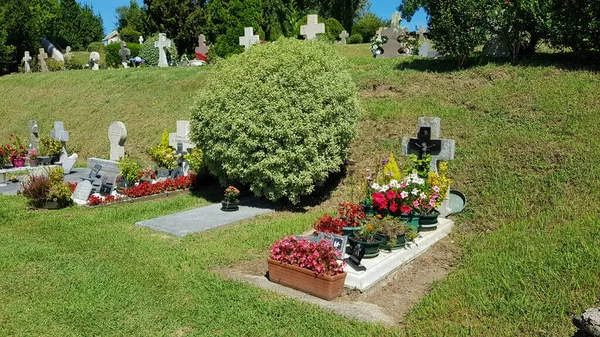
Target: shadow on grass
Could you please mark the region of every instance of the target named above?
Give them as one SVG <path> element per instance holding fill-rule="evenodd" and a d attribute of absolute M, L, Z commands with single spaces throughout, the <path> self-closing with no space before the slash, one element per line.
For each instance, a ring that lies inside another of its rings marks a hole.
<path fill-rule="evenodd" d="M 400 63 L 396 66 L 396 70 L 412 70 L 439 73 L 450 73 L 490 64 L 501 65 L 509 65 L 525 67 L 555 67 L 562 70 L 575 71 L 585 70 L 595 72 L 600 72 L 599 55 L 584 56 L 573 53 L 561 53 L 547 54 L 540 53 L 533 55 L 526 55 L 514 62 L 509 58 L 494 58 L 482 56 L 474 56 L 469 58 L 461 68 L 456 60 L 444 58 L 440 59 L 433 59 L 413 58 Z"/>

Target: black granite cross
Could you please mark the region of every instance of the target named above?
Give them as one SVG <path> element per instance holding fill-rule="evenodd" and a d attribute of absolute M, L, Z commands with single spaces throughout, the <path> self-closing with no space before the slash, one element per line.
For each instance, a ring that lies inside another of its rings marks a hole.
<path fill-rule="evenodd" d="M 442 148 L 442 140 L 435 139 L 431 139 L 431 127 L 421 127 L 418 133 L 417 138 L 413 138 L 409 139 L 408 148 L 408 152 L 418 154 L 420 160 L 421 159 L 428 154 L 434 155 L 439 154 Z"/>

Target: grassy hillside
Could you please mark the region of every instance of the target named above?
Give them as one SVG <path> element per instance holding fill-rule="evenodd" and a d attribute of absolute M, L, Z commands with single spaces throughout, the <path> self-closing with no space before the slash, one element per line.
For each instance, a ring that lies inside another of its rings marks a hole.
<path fill-rule="evenodd" d="M 331 335 L 482 336 L 565 336 L 573 334 L 570 316 L 598 303 L 600 275 L 600 196 L 599 139 L 600 107 L 600 75 L 596 72 L 546 60 L 513 65 L 475 60 L 472 67 L 457 72 L 445 61 L 409 59 L 375 60 L 367 56 L 350 58 L 349 66 L 360 89 L 364 111 L 360 135 L 351 148 L 358 174 L 391 150 L 399 157 L 401 136 L 415 134 L 418 115 L 442 117 L 442 136 L 457 140 L 456 160 L 450 164 L 455 187 L 465 192 L 470 201 L 466 211 L 457 216 L 457 228 L 452 238 L 462 249 L 458 265 L 449 276 L 434 285 L 432 292 L 412 311 L 402 327 L 389 329 L 350 321 L 310 306 L 288 300 L 242 283 L 226 281 L 207 270 L 213 267 L 229 266 L 264 255 L 269 243 L 284 235 L 308 229 L 321 209 L 303 215 L 284 213 L 178 240 L 132 226 L 136 221 L 204 204 L 205 200 L 189 197 L 91 210 L 71 209 L 49 213 L 24 211 L 23 197 L 0 197 L 0 255 L 9 257 L 0 261 L 0 335 L 46 335 L 55 336 L 120 335 L 156 336 L 163 335 L 314 335 L 330 330 Z M 208 69 L 131 69 L 114 71 L 22 75 L 0 78 L 3 126 L 0 137 L 6 139 L 12 131 L 25 135 L 28 120 L 36 117 L 47 135 L 52 120 L 62 119 L 71 133 L 71 144 L 84 156 L 108 156 L 107 126 L 115 119 L 126 123 L 130 135 L 125 148 L 135 156 L 143 157 L 143 150 L 159 141 L 163 128 L 174 131 L 176 119 L 187 118 L 188 108 Z M 348 181 L 337 188 L 331 200 L 349 198 Z M 361 46 L 348 46 L 341 49 L 348 55 L 363 55 Z"/>

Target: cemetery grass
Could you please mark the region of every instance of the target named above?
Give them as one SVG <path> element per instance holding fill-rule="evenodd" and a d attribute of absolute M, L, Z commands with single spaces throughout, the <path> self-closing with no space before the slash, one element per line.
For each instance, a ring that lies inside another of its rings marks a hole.
<path fill-rule="evenodd" d="M 456 160 L 450 164 L 455 186 L 469 197 L 468 209 L 456 216 L 457 226 L 451 237 L 460 250 L 454 270 L 442 281 L 435 282 L 429 295 L 413 308 L 400 327 L 386 328 L 352 321 L 241 283 L 229 281 L 208 271 L 264 256 L 270 244 L 284 235 L 304 232 L 321 212 L 352 195 L 349 179 L 340 185 L 331 199 L 307 213 L 264 216 L 250 222 L 188 237 L 182 240 L 131 226 L 137 221 L 194 207 L 203 203 L 190 197 L 90 210 L 73 208 L 56 212 L 27 212 L 22 197 L 0 197 L 0 239 L 2 254 L 0 286 L 0 335 L 170 335 L 177 331 L 182 335 L 220 334 L 225 335 L 322 335 L 325 330 L 334 335 L 481 336 L 565 336 L 574 333 L 569 317 L 597 304 L 600 296 L 600 220 L 600 178 L 598 137 L 600 76 L 594 72 L 547 64 L 482 63 L 460 71 L 440 71 L 440 62 L 411 59 L 383 60 L 364 57 L 350 59 L 349 67 L 360 90 L 364 111 L 358 140 L 351 146 L 357 176 L 391 150 L 399 158 L 401 136 L 414 134 L 417 116 L 441 116 L 443 137 L 457 140 Z M 206 69 L 134 70 L 38 74 L 0 78 L 0 91 L 9 93 L 3 119 L 8 120 L 1 136 L 26 129 L 28 119 L 38 118 L 44 130 L 49 130 L 52 120 L 63 120 L 72 133 L 72 146 L 80 149 L 83 157 L 107 152 L 106 128 L 112 120 L 124 120 L 130 133 L 128 150 L 142 158 L 145 148 L 158 142 L 163 128 L 175 129 L 175 119 L 187 118 L 189 105 Z"/>

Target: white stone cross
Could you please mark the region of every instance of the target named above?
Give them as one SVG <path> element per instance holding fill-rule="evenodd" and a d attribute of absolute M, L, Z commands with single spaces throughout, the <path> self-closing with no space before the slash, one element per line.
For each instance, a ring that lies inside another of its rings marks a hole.
<path fill-rule="evenodd" d="M 162 33 L 159 33 L 159 37 L 158 41 L 155 42 L 154 46 L 159 49 L 159 58 L 158 67 L 168 67 L 168 63 L 166 53 L 164 47 L 170 48 L 171 46 L 171 40 L 167 39 L 166 34 Z"/>
<path fill-rule="evenodd" d="M 48 56 L 45 52 L 44 48 L 39 48 L 39 52 L 38 59 L 40 66 L 41 73 L 42 72 L 49 72 L 47 65 L 45 60 L 49 57 Z"/>
<path fill-rule="evenodd" d="M 423 25 L 420 25 L 419 28 L 418 32 L 419 36 L 419 40 L 422 41 L 426 40 L 426 38 L 424 34 L 426 33 L 426 30 Z"/>
<path fill-rule="evenodd" d="M 317 34 L 321 34 L 325 33 L 325 23 L 318 23 L 318 15 L 308 15 L 307 20 L 307 25 L 303 25 L 300 30 L 300 34 L 304 36 L 306 40 L 311 40 L 316 38 Z"/>
<path fill-rule="evenodd" d="M 195 52 L 203 55 L 206 56 L 208 52 L 208 47 L 206 44 L 205 40 L 205 36 L 204 34 L 200 34 L 198 37 L 198 47 L 195 48 Z"/>
<path fill-rule="evenodd" d="M 188 150 L 197 147 L 194 143 L 190 141 L 189 137 L 190 123 L 189 121 L 179 120 L 181 121 L 177 121 L 177 129 L 176 133 L 169 133 L 169 145 L 177 150 L 178 153 L 188 153 Z"/>
<path fill-rule="evenodd" d="M 430 169 L 433 172 L 438 172 L 438 161 L 448 161 L 454 159 L 455 149 L 455 141 L 448 139 L 441 139 L 441 148 L 434 153 L 430 153 L 432 159 Z M 418 133 L 423 128 L 430 128 L 430 136 L 432 140 L 438 140 L 440 136 L 441 123 L 441 119 L 437 117 L 419 117 L 417 131 Z M 402 154 L 407 156 L 414 153 L 409 147 L 410 137 L 403 137 L 402 142 Z"/>
<path fill-rule="evenodd" d="M 140 45 L 143 44 L 144 40 L 143 36 L 140 36 L 138 40 Z"/>
<path fill-rule="evenodd" d="M 339 36 L 340 40 L 341 39 L 340 43 L 341 45 L 345 45 L 347 44 L 346 39 L 347 37 L 348 39 L 349 35 L 346 30 L 343 30 Z"/>
<path fill-rule="evenodd" d="M 30 55 L 29 51 L 25 51 L 24 57 L 23 57 L 22 61 L 24 62 L 25 72 L 25 73 L 29 73 L 31 72 L 31 68 L 29 63 L 32 59 Z"/>
<path fill-rule="evenodd" d="M 390 27 L 396 32 L 398 32 L 400 28 L 400 24 L 402 20 L 402 17 L 400 13 L 396 11 L 392 16 L 391 19 L 391 23 Z"/>
<path fill-rule="evenodd" d="M 51 137 L 55 139 L 60 141 L 62 144 L 62 149 L 59 161 L 61 163 L 65 162 L 64 161 L 68 156 L 68 154 L 65 148 L 65 143 L 70 140 L 69 139 L 69 132 L 65 131 L 64 127 L 64 123 L 61 121 L 55 121 L 54 124 L 54 130 L 51 131 Z"/>
<path fill-rule="evenodd" d="M 245 32 L 244 36 L 240 37 L 239 38 L 239 45 L 244 46 L 246 50 L 247 49 L 251 46 L 258 43 L 260 39 L 259 35 L 254 35 L 253 28 L 254 27 L 245 27 Z"/>
<path fill-rule="evenodd" d="M 108 132 L 108 136 L 110 144 L 110 160 L 115 161 L 121 159 L 125 154 L 124 145 L 127 138 L 127 131 L 124 123 L 120 122 L 113 122 L 109 127 Z"/>

